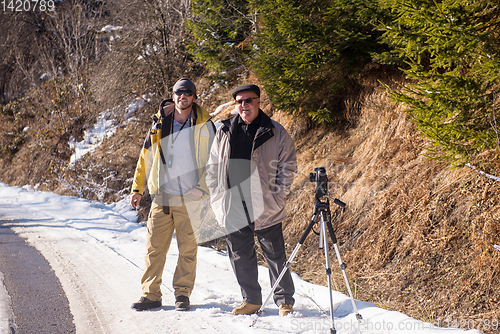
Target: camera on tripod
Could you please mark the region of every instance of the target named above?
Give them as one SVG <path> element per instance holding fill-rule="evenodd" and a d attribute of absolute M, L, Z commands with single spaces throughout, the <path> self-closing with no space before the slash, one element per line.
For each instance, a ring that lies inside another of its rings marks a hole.
<path fill-rule="evenodd" d="M 316 194 L 316 198 L 318 199 L 328 194 L 328 178 L 326 173 L 326 169 L 323 167 L 317 167 L 315 168 L 314 169 L 315 173 L 310 173 L 310 182 L 315 182 L 316 184 L 316 188 L 315 192 Z"/>

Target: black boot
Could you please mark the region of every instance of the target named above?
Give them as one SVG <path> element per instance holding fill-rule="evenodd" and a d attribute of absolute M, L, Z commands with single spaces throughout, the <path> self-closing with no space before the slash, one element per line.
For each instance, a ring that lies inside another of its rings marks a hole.
<path fill-rule="evenodd" d="M 186 296 L 178 296 L 177 298 L 176 296 L 175 310 L 180 311 L 185 311 L 190 309 L 190 302 L 188 297 Z"/>

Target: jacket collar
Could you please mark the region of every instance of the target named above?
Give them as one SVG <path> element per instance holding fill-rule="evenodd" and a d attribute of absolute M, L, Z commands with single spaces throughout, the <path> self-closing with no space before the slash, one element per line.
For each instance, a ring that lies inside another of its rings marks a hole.
<path fill-rule="evenodd" d="M 206 110 L 206 109 L 199 105 L 195 102 L 193 102 L 193 106 L 191 114 L 191 125 L 200 124 L 204 123 L 211 119 L 211 117 Z M 156 116 L 161 119 L 164 118 L 171 119 L 170 115 L 172 114 L 175 109 L 175 104 L 173 99 L 165 99 L 160 105 L 159 111 L 157 112 Z"/>
<path fill-rule="evenodd" d="M 274 136 L 274 126 L 270 117 L 264 113 L 261 109 L 259 109 L 260 117 L 259 127 L 258 128 L 254 140 L 253 151 L 256 149 L 269 139 Z M 223 126 L 221 130 L 228 134 L 232 146 L 235 136 L 233 136 L 236 132 L 240 117 L 241 116 L 237 115 L 223 121 L 222 122 Z"/>
<path fill-rule="evenodd" d="M 170 130 L 171 126 L 172 118 L 171 116 L 175 109 L 175 104 L 173 99 L 167 99 L 161 102 L 158 112 L 154 116 L 156 124 L 163 130 L 161 136 L 165 137 L 170 134 Z M 193 102 L 193 108 L 191 114 L 191 126 L 198 124 L 202 124 L 209 121 L 211 117 L 208 113 L 205 108 Z"/>
<path fill-rule="evenodd" d="M 259 112 L 261 116 L 261 117 L 259 125 L 259 129 L 273 129 L 274 127 L 271 118 L 260 109 L 259 108 Z M 236 129 L 236 127 L 238 123 L 241 118 L 239 115 L 236 115 L 222 121 L 224 131 L 232 130 Z"/>

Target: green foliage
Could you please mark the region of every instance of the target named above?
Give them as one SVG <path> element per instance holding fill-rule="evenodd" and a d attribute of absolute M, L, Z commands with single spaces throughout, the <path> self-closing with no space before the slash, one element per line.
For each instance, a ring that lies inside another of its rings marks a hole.
<path fill-rule="evenodd" d="M 212 0 L 193 3 L 194 19 L 187 25 L 198 41 L 196 45 L 191 45 L 191 49 L 199 60 L 205 61 L 213 69 L 221 71 L 235 69 L 242 66 L 252 69 L 263 82 L 266 92 L 276 107 L 292 114 L 311 117 L 317 121 L 331 121 L 337 117 L 343 107 L 343 95 L 358 87 L 353 79 L 361 68 L 371 60 L 371 55 L 384 51 L 386 47 L 377 41 L 381 33 L 373 29 L 377 21 L 386 21 L 386 12 L 380 11 L 377 4 L 367 0 L 323 0 L 297 1 L 293 0 L 237 1 Z"/>
<path fill-rule="evenodd" d="M 342 112 L 343 98 L 358 87 L 353 79 L 363 66 L 371 61 L 371 54 L 381 52 L 385 47 L 378 42 L 379 33 L 373 29 L 377 19 L 382 19 L 383 15 L 375 2 L 360 0 L 322 0 L 300 1 L 281 0 L 277 1 L 261 1 L 261 31 L 257 38 L 259 48 L 253 64 L 256 72 L 263 82 L 267 92 L 276 107 L 299 116 L 308 115 L 318 122 L 331 121 Z"/>
<path fill-rule="evenodd" d="M 498 129 L 494 123 L 494 88 L 500 85 L 500 48 L 498 32 L 500 28 L 500 13 L 498 5 L 485 0 L 446 0 L 442 1 L 424 0 L 386 0 L 382 2 L 396 13 L 397 18 L 392 24 L 385 27 L 385 40 L 393 46 L 392 56 L 396 55 L 406 62 L 405 73 L 412 82 L 400 91 L 392 91 L 392 96 L 398 101 L 403 102 L 409 106 L 408 111 L 419 128 L 431 141 L 435 148 L 436 157 L 458 164 L 464 163 L 484 150 L 490 148 L 498 148 Z"/>
<path fill-rule="evenodd" d="M 243 0 L 209 0 L 207 1 L 198 1 L 192 3 L 192 18 L 186 22 L 187 29 L 191 31 L 197 40 L 190 45 L 189 49 L 198 61 L 206 62 L 208 67 L 220 72 L 230 72 L 242 66 L 246 67 L 246 60 L 252 50 L 252 44 L 251 42 L 255 27 L 254 9 L 249 1 Z"/>
<path fill-rule="evenodd" d="M 500 11 L 498 4 L 487 0 L 379 0 L 374 2 L 366 0 L 261 0 L 210 0 L 193 3 L 194 19 L 188 25 L 198 41 L 192 48 L 198 59 L 206 61 L 212 68 L 221 71 L 244 67 L 253 70 L 262 82 L 267 93 L 275 107 L 300 117 L 306 116 L 319 123 L 341 120 L 346 98 L 355 94 L 360 89 L 357 76 L 366 64 L 374 59 L 385 64 L 396 64 L 401 66 L 410 83 L 398 91 L 391 91 L 395 100 L 407 104 L 409 112 L 420 130 L 430 139 L 437 157 L 460 164 L 487 149 L 500 148 L 499 131 L 496 122 L 494 94 L 500 85 L 499 49 Z"/>

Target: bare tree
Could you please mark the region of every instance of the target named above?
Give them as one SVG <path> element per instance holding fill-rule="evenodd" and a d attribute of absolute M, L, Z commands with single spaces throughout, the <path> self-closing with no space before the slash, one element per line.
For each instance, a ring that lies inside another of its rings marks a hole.
<path fill-rule="evenodd" d="M 137 0 L 115 4 L 120 10 L 116 17 L 112 31 L 103 37 L 107 52 L 101 62 L 93 85 L 100 100 L 116 101 L 122 100 L 124 96 L 152 93 L 160 97 L 165 96 L 177 79 L 182 76 L 188 76 L 192 73 L 199 73 L 201 67 L 192 60 L 186 49 L 186 44 L 189 37 L 184 30 L 184 23 L 189 14 L 189 1 L 183 0 L 152 0 L 144 1 Z"/>
<path fill-rule="evenodd" d="M 68 0 L 63 2 L 57 2 L 55 10 L 49 11 L 1 12 L 0 28 L 2 32 L 0 36 L 0 77 L 1 81 L 0 86 L 1 102 L 4 103 L 22 96 L 26 90 L 40 82 L 43 78 L 69 74 L 73 77 L 77 77 L 79 72 L 86 69 L 87 64 L 95 60 L 95 42 L 96 28 L 110 16 L 103 2 L 91 0 Z"/>
<path fill-rule="evenodd" d="M 6 11 L 1 13 L 0 28 L 2 32 L 0 35 L 0 74 L 1 82 L 0 84 L 1 102 L 6 103 L 20 97 L 31 85 L 35 81 L 39 71 L 37 66 L 39 61 L 38 53 L 39 37 L 36 33 L 36 28 L 39 17 L 31 13 L 19 12 L 10 12 Z"/>

